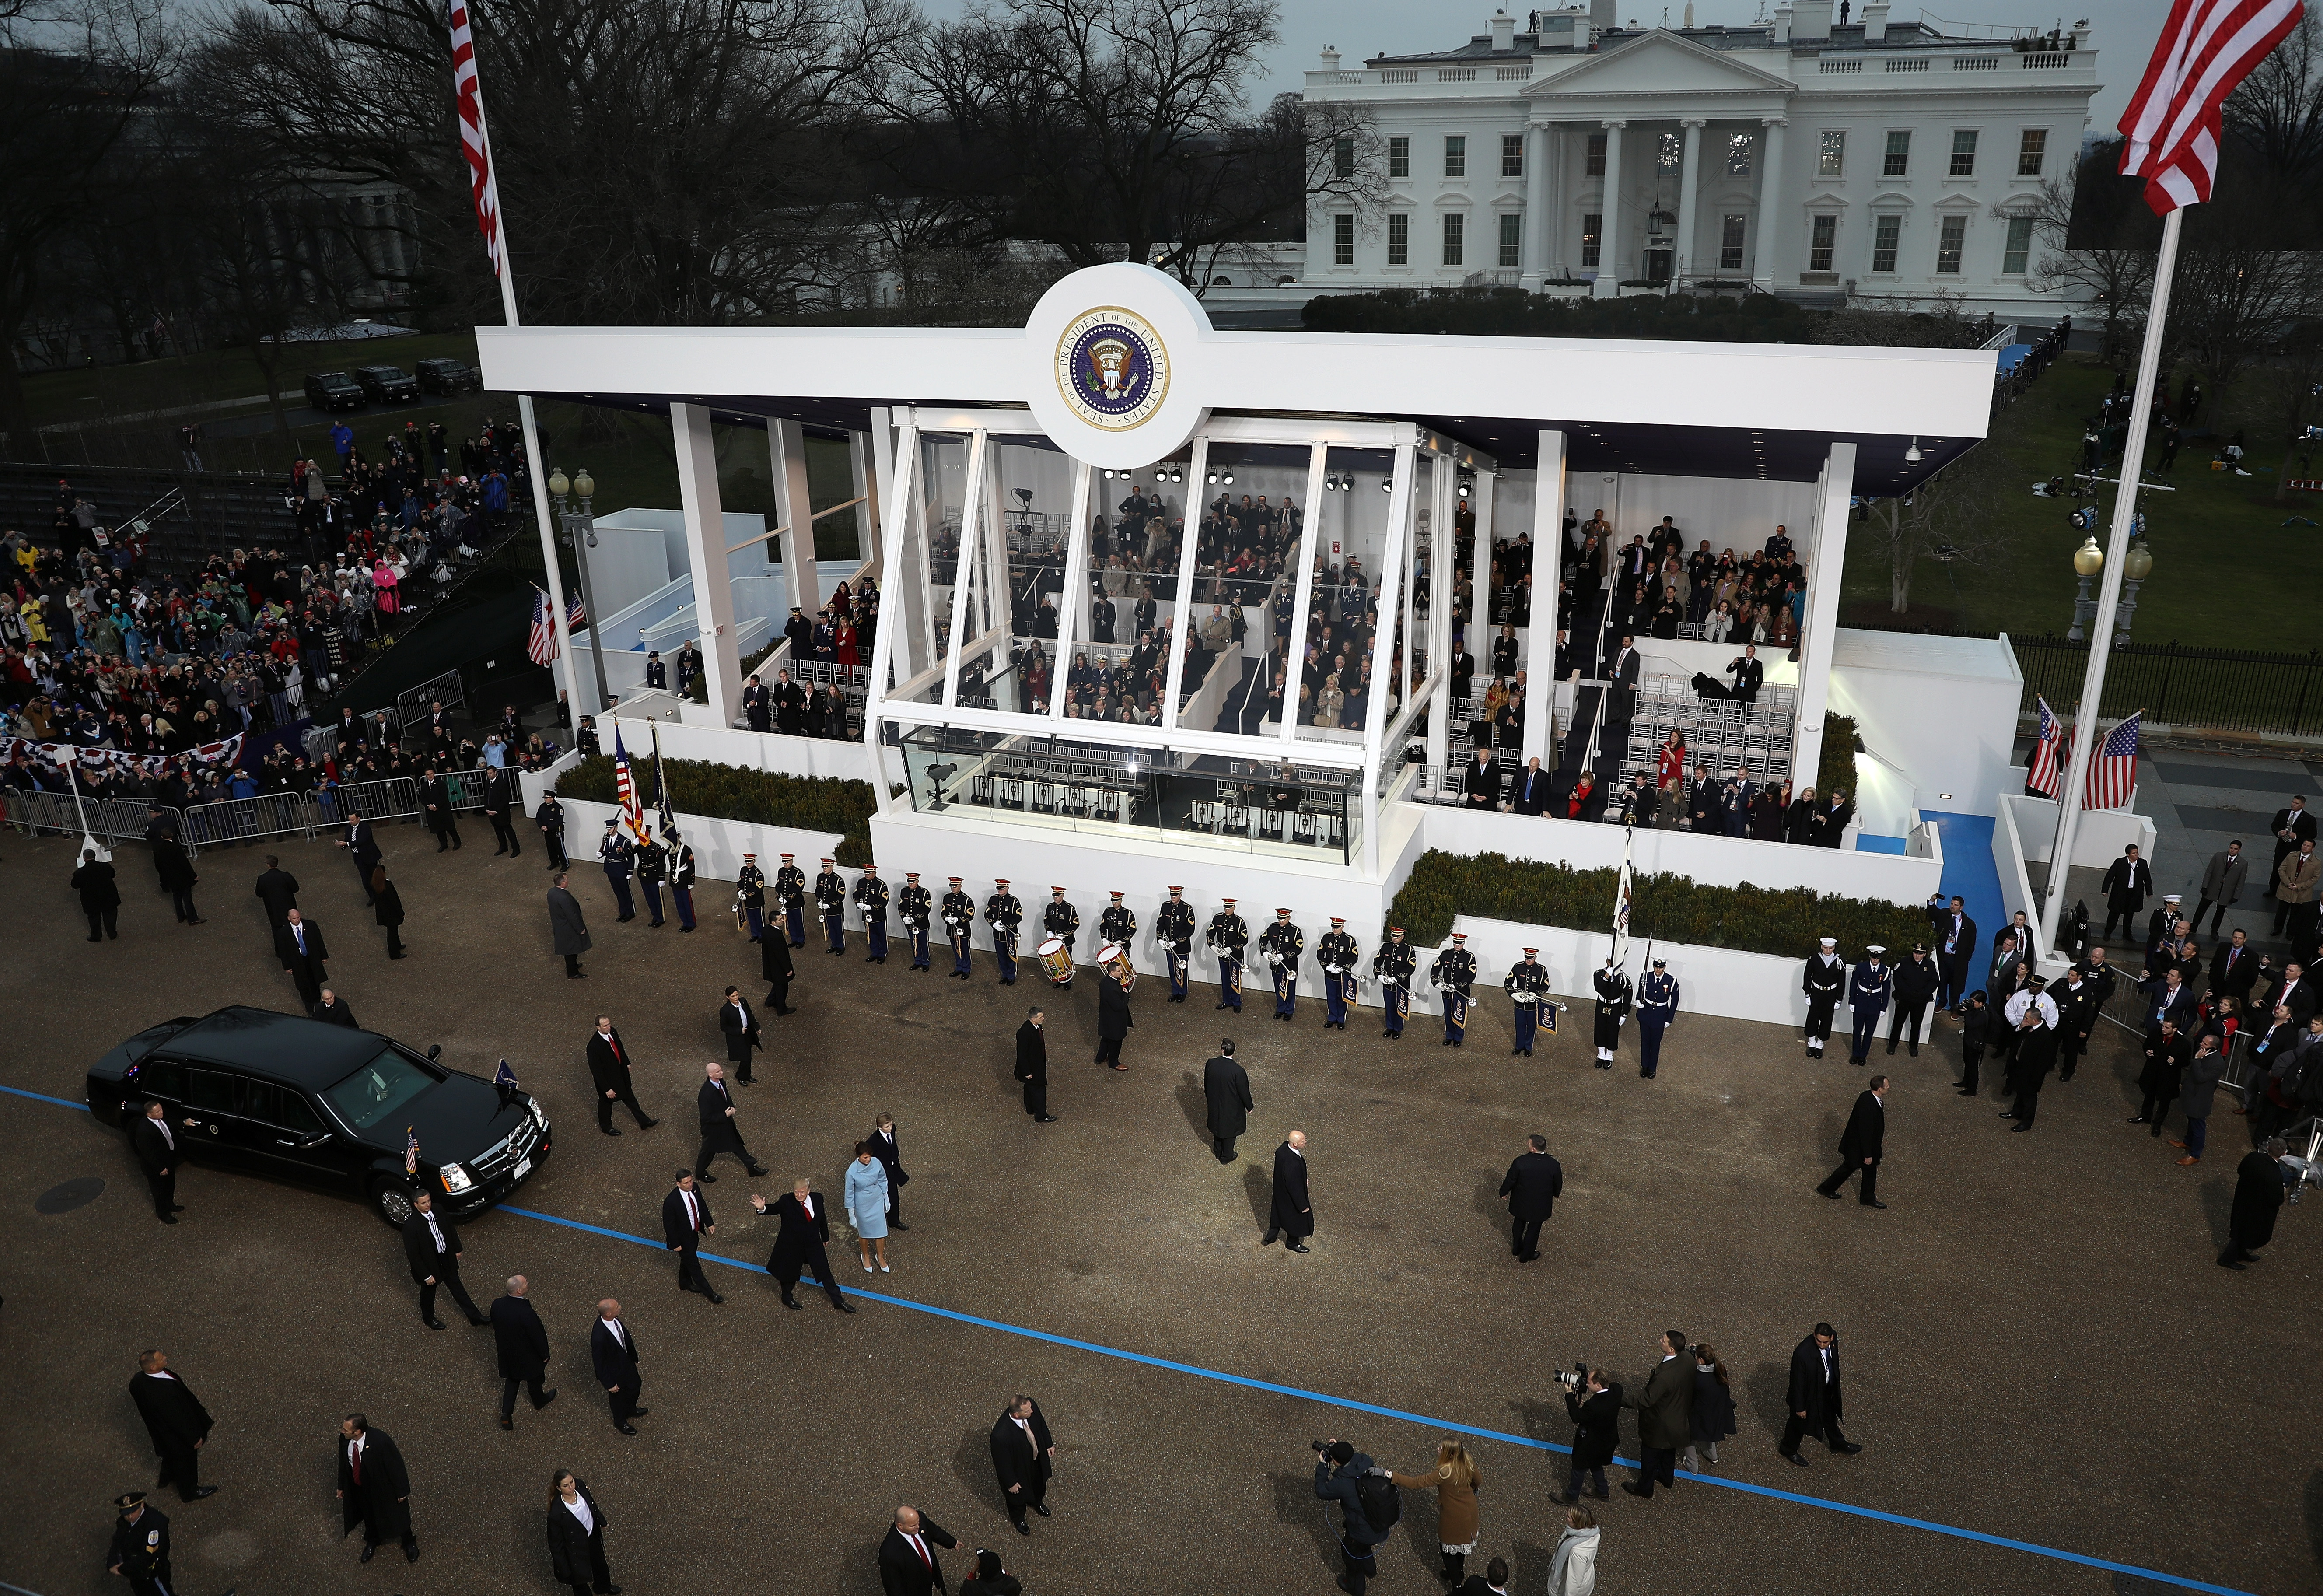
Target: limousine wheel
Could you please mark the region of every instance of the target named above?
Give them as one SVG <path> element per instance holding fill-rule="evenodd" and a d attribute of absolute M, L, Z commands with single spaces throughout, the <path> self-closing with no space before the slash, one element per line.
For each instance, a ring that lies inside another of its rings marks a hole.
<path fill-rule="evenodd" d="M 382 1177 L 374 1179 L 371 1190 L 371 1201 L 375 1212 L 389 1225 L 399 1230 L 415 1213 L 409 1189 L 400 1182 Z"/>

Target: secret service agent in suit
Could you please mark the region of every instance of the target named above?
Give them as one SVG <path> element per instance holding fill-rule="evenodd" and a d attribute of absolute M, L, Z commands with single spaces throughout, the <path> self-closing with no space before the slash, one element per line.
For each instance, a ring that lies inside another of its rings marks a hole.
<path fill-rule="evenodd" d="M 1015 1396 L 1003 1415 L 995 1422 L 988 1437 L 993 1463 L 1009 1515 L 1020 1536 L 1032 1534 L 1024 1517 L 1028 1509 L 1044 1518 L 1052 1516 L 1044 1500 L 1055 1450 L 1050 1429 L 1034 1399 L 1022 1394 Z"/>
<path fill-rule="evenodd" d="M 515 1398 L 519 1385 L 525 1386 L 535 1411 L 546 1407 L 557 1394 L 554 1389 L 542 1390 L 550 1353 L 546 1329 L 528 1298 L 528 1283 L 525 1276 L 509 1277 L 506 1295 L 493 1301 L 488 1316 L 495 1335 L 498 1370 L 503 1380 L 500 1427 L 512 1429 Z"/>
<path fill-rule="evenodd" d="M 728 1061 L 735 1066 L 739 1084 L 753 1084 L 753 1052 L 763 1046 L 762 1027 L 735 986 L 726 986 L 717 1017 L 725 1041 Z"/>
<path fill-rule="evenodd" d="M 697 1186 L 693 1170 L 678 1170 L 675 1187 L 665 1197 L 661 1212 L 666 1247 L 679 1256 L 678 1282 L 681 1291 L 695 1290 L 717 1305 L 724 1300 L 707 1281 L 697 1257 L 702 1236 L 714 1236 L 714 1218 Z"/>
<path fill-rule="evenodd" d="M 1304 1151 L 1307 1140 L 1303 1132 L 1293 1129 L 1275 1152 L 1269 1225 L 1259 1244 L 1270 1245 L 1281 1234 L 1290 1252 L 1301 1254 L 1309 1251 L 1302 1240 L 1315 1232 Z"/>
<path fill-rule="evenodd" d="M 145 1493 L 133 1491 L 115 1500 L 118 1512 L 106 1564 L 107 1573 L 125 1577 L 134 1596 L 174 1596 L 174 1577 L 170 1562 L 170 1547 L 169 1519 L 157 1509 L 148 1505 Z"/>
<path fill-rule="evenodd" d="M 769 1205 L 757 1193 L 750 1199 L 756 1212 L 776 1215 L 780 1224 L 767 1270 L 776 1278 L 785 1307 L 802 1309 L 794 1293 L 802 1276 L 811 1274 L 837 1310 L 853 1315 L 857 1310 L 840 1291 L 824 1250 L 830 1239 L 829 1206 L 821 1193 L 811 1191 L 808 1179 L 801 1177 L 791 1193 Z"/>
<path fill-rule="evenodd" d="M 718 1152 L 727 1152 L 742 1161 L 752 1176 L 762 1176 L 767 1170 L 748 1151 L 739 1130 L 731 1094 L 725 1080 L 723 1066 L 715 1062 L 705 1065 L 705 1080 L 697 1094 L 697 1108 L 702 1138 L 693 1170 L 703 1183 L 714 1183 L 716 1179 L 708 1167 Z"/>
<path fill-rule="evenodd" d="M 1528 1137 L 1527 1149 L 1513 1160 L 1499 1188 L 1499 1195 L 1506 1198 L 1512 1221 L 1512 1253 L 1522 1262 L 1536 1261 L 1541 1225 L 1552 1215 L 1554 1201 L 1562 1192 L 1562 1165 L 1548 1153 L 1546 1137 L 1537 1133 Z"/>
<path fill-rule="evenodd" d="M 787 1001 L 787 995 L 795 972 L 790 944 L 785 937 L 776 935 L 760 938 L 762 977 L 768 982 L 769 989 L 766 1001 L 778 1017 L 787 1016 L 796 1011 Z"/>
<path fill-rule="evenodd" d="M 1032 1009 L 1015 1034 L 1016 1050 L 1014 1076 L 1021 1083 L 1024 1110 L 1039 1123 L 1054 1123 L 1056 1117 L 1048 1113 L 1046 1100 L 1047 1078 L 1043 1011 L 1036 1006 Z"/>
<path fill-rule="evenodd" d="M 337 1449 L 338 1481 L 336 1495 L 342 1503 L 343 1536 L 359 1523 L 364 1527 L 364 1545 L 359 1561 L 369 1563 L 379 1545 L 391 1537 L 399 1541 L 408 1561 L 415 1564 L 420 1556 L 409 1510 L 410 1484 L 407 1467 L 395 1443 L 387 1432 L 371 1427 L 363 1413 L 351 1413 L 343 1420 Z"/>
<path fill-rule="evenodd" d="M 175 1215 L 184 1207 L 174 1201 L 175 1172 L 181 1156 L 175 1143 L 176 1131 L 167 1124 L 165 1106 L 156 1100 L 146 1104 L 145 1112 L 132 1129 L 132 1144 L 149 1185 L 158 1219 L 164 1224 L 178 1224 Z M 197 1122 L 188 1116 L 183 1123 L 186 1129 L 195 1128 Z"/>
<path fill-rule="evenodd" d="M 351 1029 L 360 1028 L 350 1005 L 329 986 L 321 987 L 313 1017 L 322 1022 Z"/>
<path fill-rule="evenodd" d="M 947 1590 L 935 1552 L 958 1546 L 956 1537 L 908 1505 L 897 1507 L 893 1524 L 878 1550 L 877 1560 L 883 1596 L 924 1596 Z"/>
<path fill-rule="evenodd" d="M 168 1369 L 166 1353 L 151 1349 L 139 1357 L 140 1372 L 130 1380 L 130 1392 L 161 1460 L 161 1476 L 156 1487 L 175 1484 L 183 1500 L 192 1502 L 216 1493 L 217 1486 L 201 1486 L 198 1476 L 199 1452 L 213 1426 L 213 1419 L 182 1378 Z"/>
<path fill-rule="evenodd" d="M 300 889 L 296 876 L 280 868 L 278 856 L 269 855 L 265 857 L 268 868 L 257 877 L 253 893 L 264 904 L 271 926 L 280 926 L 284 921 L 288 910 L 298 907 L 297 896 Z"/>
<path fill-rule="evenodd" d="M 117 922 L 120 896 L 114 866 L 98 860 L 95 848 L 84 850 L 81 861 L 70 878 L 69 886 L 79 894 L 81 908 L 87 921 L 89 934 L 86 940 L 94 943 L 108 937 L 117 940 Z"/>
<path fill-rule="evenodd" d="M 2314 840 L 2318 837 L 2316 816 L 2307 806 L 2305 795 L 2295 795 L 2288 806 L 2275 812 L 2271 827 L 2275 841 L 2273 857 L 2268 867 L 2267 884 L 2263 895 L 2271 899 L 2276 895 L 2275 875 L 2285 858 L 2297 851 L 2301 841 Z"/>
<path fill-rule="evenodd" d="M 1882 1209 L 1888 1206 L 1876 1198 L 1878 1168 L 1883 1155 L 1884 1132 L 1884 1096 L 1889 1086 L 1886 1075 L 1874 1075 L 1856 1101 L 1840 1142 L 1841 1165 L 1816 1188 L 1823 1196 L 1836 1200 L 1848 1178 L 1859 1172 L 1862 1178 L 1859 1191 L 1860 1205 Z"/>
<path fill-rule="evenodd" d="M 1640 1393 L 1623 1398 L 1623 1405 L 1639 1411 L 1640 1471 L 1638 1480 L 1623 1482 L 1621 1488 L 1628 1494 L 1650 1500 L 1656 1483 L 1673 1487 L 1676 1452 L 1690 1442 L 1694 1359 L 1684 1355 L 1687 1345 L 1681 1333 L 1672 1330 L 1665 1332 L 1658 1344 L 1663 1354 Z"/>
<path fill-rule="evenodd" d="M 1234 1059 L 1235 1042 L 1226 1038 L 1220 1043 L 1221 1053 L 1205 1061 L 1203 1087 L 1207 1107 L 1207 1123 L 1213 1142 L 1214 1156 L 1221 1165 L 1234 1161 L 1235 1141 L 1247 1129 L 1247 1114 L 1254 1107 L 1246 1070 Z"/>
<path fill-rule="evenodd" d="M 349 811 L 345 835 L 335 844 L 349 851 L 351 862 L 365 892 L 367 903 L 370 899 L 369 877 L 372 871 L 384 858 L 369 822 L 357 811 Z M 278 923 L 281 916 L 277 913 L 271 915 Z"/>
<path fill-rule="evenodd" d="M 587 1047 L 587 1059 L 597 1099 L 597 1115 L 601 1133 L 617 1136 L 621 1133 L 611 1123 L 612 1107 L 617 1101 L 627 1105 L 640 1131 L 651 1128 L 659 1122 L 644 1114 L 637 1100 L 630 1070 L 630 1058 L 609 1014 L 598 1014 Z"/>
<path fill-rule="evenodd" d="M 2134 935 L 2136 915 L 2143 910 L 2144 900 L 2153 887 L 2149 866 L 2143 860 L 2135 845 L 2127 846 L 2123 856 L 2109 866 L 2099 885 L 2107 898 L 2107 916 L 2101 936 L 2109 940 L 2117 922 Z"/>
<path fill-rule="evenodd" d="M 614 1426 L 621 1434 L 633 1436 L 637 1433 L 630 1420 L 649 1411 L 638 1404 L 641 1390 L 641 1355 L 634 1332 L 623 1322 L 620 1301 L 609 1298 L 599 1302 L 599 1316 L 591 1333 L 592 1362 L 596 1378 L 608 1395 Z"/>
<path fill-rule="evenodd" d="M 321 986 L 328 980 L 326 964 L 329 955 L 319 926 L 294 909 L 287 913 L 285 922 L 275 930 L 276 953 L 286 973 L 293 977 L 304 1005 L 310 1013 L 319 1001 Z"/>
<path fill-rule="evenodd" d="M 1852 1454 L 1861 1452 L 1861 1445 L 1849 1442 L 1841 1432 L 1842 1393 L 1835 1333 L 1829 1323 L 1818 1323 L 1811 1335 L 1797 1344 L 1793 1353 L 1786 1408 L 1788 1416 L 1778 1452 L 1795 1464 L 1807 1466 L 1800 1450 L 1802 1439 L 1811 1435 L 1823 1439 L 1833 1454 Z"/>
<path fill-rule="evenodd" d="M 430 1329 L 442 1330 L 447 1326 L 434 1316 L 437 1288 L 447 1289 L 472 1325 L 481 1326 L 489 1323 L 468 1295 L 459 1273 L 462 1247 L 458 1234 L 449 1220 L 432 1212 L 432 1197 L 422 1190 L 412 1198 L 414 1212 L 400 1228 L 410 1276 L 419 1287 L 419 1314 Z"/>

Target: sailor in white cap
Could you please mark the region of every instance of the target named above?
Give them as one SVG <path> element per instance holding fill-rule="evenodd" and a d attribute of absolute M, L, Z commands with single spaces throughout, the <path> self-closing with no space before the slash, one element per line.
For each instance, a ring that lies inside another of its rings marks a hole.
<path fill-rule="evenodd" d="M 1850 973 L 1843 960 L 1838 956 L 1836 940 L 1828 936 L 1821 938 L 1819 950 L 1806 959 L 1802 986 L 1810 1007 L 1804 1032 L 1806 1058 L 1819 1060 L 1830 1038 L 1834 1010 L 1846 987 Z"/>
<path fill-rule="evenodd" d="M 1856 965 L 1850 977 L 1849 997 L 1852 1016 L 1850 1062 L 1858 1066 L 1865 1064 L 1881 1017 L 1887 1006 L 1892 988 L 1892 973 L 1883 961 L 1885 946 L 1871 943 L 1866 947 L 1866 959 Z"/>

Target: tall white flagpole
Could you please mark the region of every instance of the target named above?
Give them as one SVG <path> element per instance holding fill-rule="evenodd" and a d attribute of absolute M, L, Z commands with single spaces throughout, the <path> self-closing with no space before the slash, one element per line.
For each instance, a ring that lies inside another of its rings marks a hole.
<path fill-rule="evenodd" d="M 2106 670 L 2110 655 L 2124 567 L 2144 456 L 2184 206 L 2178 206 L 2166 214 L 2125 444 L 2104 570 L 2069 765 L 2060 796 L 2059 825 L 2051 857 L 2047 889 L 2039 922 L 2042 948 L 2055 951 L 2073 848 L 2082 809 L 2088 769 L 2101 737 L 2099 720 Z"/>

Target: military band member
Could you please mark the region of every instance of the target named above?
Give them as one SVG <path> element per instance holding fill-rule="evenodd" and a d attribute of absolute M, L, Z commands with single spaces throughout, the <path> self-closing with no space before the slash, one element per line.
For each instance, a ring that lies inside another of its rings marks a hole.
<path fill-rule="evenodd" d="M 1250 939 L 1246 924 L 1235 911 L 1235 898 L 1222 898 L 1222 909 L 1212 920 L 1206 932 L 1206 943 L 1218 958 L 1220 1000 L 1216 1008 L 1241 1012 L 1242 1001 L 1241 974 L 1244 951 Z"/>
<path fill-rule="evenodd" d="M 1130 949 L 1137 929 L 1136 916 L 1123 904 L 1124 893 L 1113 891 L 1110 894 L 1111 903 L 1101 913 L 1099 931 L 1101 941 L 1120 946 L 1125 952 Z"/>
<path fill-rule="evenodd" d="M 928 935 L 934 905 L 929 892 L 919 885 L 920 873 L 907 871 L 905 885 L 897 896 L 897 906 L 913 949 L 912 970 L 924 972 L 931 968 Z"/>
<path fill-rule="evenodd" d="M 773 886 L 774 903 L 782 914 L 788 941 L 794 949 L 804 944 L 804 922 L 803 911 L 806 882 L 803 871 L 795 866 L 794 854 L 785 852 L 779 855 L 782 862 L 775 876 Z"/>
<path fill-rule="evenodd" d="M 1024 915 L 1022 902 L 1007 890 L 1010 884 L 1005 877 L 996 880 L 996 890 L 987 901 L 984 917 L 991 927 L 1001 986 L 1014 985 L 1016 975 L 1016 952 L 1018 933 Z"/>
<path fill-rule="evenodd" d="M 649 927 L 657 928 L 666 923 L 662 909 L 661 886 L 667 875 L 667 853 L 660 843 L 649 832 L 634 848 L 635 870 L 648 906 Z"/>
<path fill-rule="evenodd" d="M 952 978 L 968 979 L 971 975 L 970 931 L 977 913 L 972 898 L 962 890 L 962 876 L 950 876 L 950 889 L 941 902 L 941 914 L 948 927 L 948 937 L 954 957 L 954 968 L 950 974 Z"/>
<path fill-rule="evenodd" d="M 692 891 L 695 881 L 696 865 L 693 851 L 674 827 L 665 826 L 661 837 L 669 855 L 669 881 L 673 903 L 679 919 L 681 932 L 691 932 L 697 928 Z"/>
<path fill-rule="evenodd" d="M 1344 929 L 1345 922 L 1343 917 L 1331 917 L 1331 931 L 1319 939 L 1317 947 L 1318 959 L 1324 970 L 1327 1009 L 1326 1029 L 1336 1028 L 1345 1031 L 1349 1002 L 1357 979 L 1358 943 Z"/>
<path fill-rule="evenodd" d="M 1651 970 L 1639 980 L 1637 991 L 1637 1009 L 1640 1030 L 1640 1077 L 1653 1079 L 1657 1072 L 1658 1052 L 1664 1032 L 1675 1018 L 1680 997 L 1679 982 L 1666 972 L 1666 959 L 1656 958 Z"/>
<path fill-rule="evenodd" d="M 1417 952 L 1404 940 L 1404 928 L 1390 927 L 1389 940 L 1373 959 L 1373 974 L 1380 986 L 1384 1014 L 1383 1038 L 1400 1039 L 1409 1012 L 1410 995 L 1417 971 Z"/>
<path fill-rule="evenodd" d="M 1290 909 L 1278 908 L 1276 922 L 1261 932 L 1260 947 L 1269 959 L 1275 995 L 1275 1019 L 1289 1021 L 1295 1019 L 1296 993 L 1299 959 L 1304 949 L 1303 931 L 1290 921 Z"/>
<path fill-rule="evenodd" d="M 1595 1068 L 1611 1070 L 1619 1042 L 1621 1029 L 1630 1010 L 1632 995 L 1631 982 L 1609 952 L 1604 965 L 1593 977 L 1595 997 L 1594 1036 L 1596 1050 Z"/>
<path fill-rule="evenodd" d="M 744 917 L 751 941 L 760 941 L 764 933 L 767 883 L 763 872 L 756 864 L 756 853 L 745 852 L 737 880 L 736 903 Z"/>
<path fill-rule="evenodd" d="M 814 885 L 814 893 L 818 912 L 828 942 L 827 951 L 833 955 L 844 955 L 844 909 L 848 895 L 845 883 L 835 868 L 835 859 L 824 857 Z"/>
<path fill-rule="evenodd" d="M 1189 994 L 1191 943 L 1196 925 L 1196 915 L 1191 906 L 1183 901 L 1181 885 L 1169 887 L 1170 896 L 1158 912 L 1156 925 L 1157 938 L 1164 949 L 1169 970 L 1171 1003 L 1183 1003 Z"/>
<path fill-rule="evenodd" d="M 1440 952 L 1430 968 L 1430 977 L 1438 989 L 1444 1006 L 1445 1035 L 1441 1046 L 1464 1047 L 1465 1028 L 1477 967 L 1475 956 L 1464 949 L 1465 933 L 1452 934 L 1452 947 Z"/>
<path fill-rule="evenodd" d="M 1522 949 L 1523 959 L 1512 967 L 1502 983 L 1513 1000 L 1515 1044 L 1511 1056 L 1532 1056 L 1542 1004 L 1548 1000 L 1548 978 L 1545 968 L 1537 959 L 1538 948 L 1529 947 Z"/>
<path fill-rule="evenodd" d="M 599 848 L 599 856 L 620 909 L 617 922 L 633 921 L 635 914 L 629 885 L 634 851 L 631 842 L 618 830 L 619 819 L 607 819 Z"/>
<path fill-rule="evenodd" d="M 867 961 L 884 965 L 887 951 L 886 917 L 889 900 L 889 891 L 885 882 L 878 876 L 876 863 L 867 863 L 852 891 L 851 897 L 861 914 L 868 944 Z"/>
<path fill-rule="evenodd" d="M 1849 977 L 1848 968 L 1836 953 L 1836 939 L 1823 937 L 1818 952 L 1806 959 L 1802 986 L 1810 1007 L 1804 1032 L 1807 1059 L 1821 1059 L 1831 1034 L 1834 1009 L 1844 993 Z"/>
<path fill-rule="evenodd" d="M 1076 908 L 1067 901 L 1064 886 L 1052 886 L 1052 902 L 1043 909 L 1042 926 L 1048 936 L 1062 938 L 1069 956 L 1077 954 L 1076 941 L 1080 918 Z"/>
<path fill-rule="evenodd" d="M 1849 993 L 1852 1025 L 1850 1063 L 1864 1065 L 1892 990 L 1892 972 L 1883 964 L 1884 946 L 1867 945 L 1865 960 L 1858 963 L 1850 977 Z"/>

